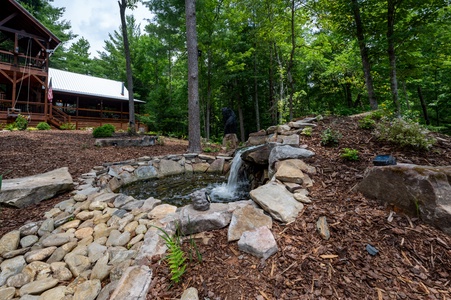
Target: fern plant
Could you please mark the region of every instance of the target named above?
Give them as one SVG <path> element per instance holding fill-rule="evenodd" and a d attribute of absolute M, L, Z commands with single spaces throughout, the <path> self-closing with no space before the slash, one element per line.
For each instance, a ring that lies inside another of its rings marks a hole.
<path fill-rule="evenodd" d="M 168 249 L 168 253 L 165 258 L 168 263 L 170 269 L 171 275 L 171 280 L 177 284 L 181 279 L 186 270 L 186 262 L 185 254 L 181 248 L 181 242 L 180 237 L 177 233 L 173 236 L 170 236 L 163 228 L 155 227 L 163 233 L 159 236 L 165 241 L 165 243 Z"/>

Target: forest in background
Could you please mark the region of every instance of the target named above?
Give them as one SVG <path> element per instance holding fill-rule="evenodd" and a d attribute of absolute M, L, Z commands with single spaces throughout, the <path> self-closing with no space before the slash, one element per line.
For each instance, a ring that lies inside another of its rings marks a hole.
<path fill-rule="evenodd" d="M 432 129 L 451 133 L 451 24 L 449 0 L 297 0 L 196 0 L 199 67 L 199 88 L 202 137 L 214 141 L 221 141 L 223 134 L 221 107 L 231 107 L 239 119 L 239 139 L 244 141 L 249 133 L 310 114 L 350 114 L 380 108 L 390 114 L 397 115 L 426 124 Z M 149 126 L 149 130 L 179 137 L 186 137 L 188 133 L 187 64 L 185 26 L 185 0 L 142 0 L 155 17 L 141 29 L 132 16 L 127 16 L 128 34 L 131 52 L 135 98 L 145 101 L 145 113 L 137 117 Z M 120 22 L 118 18 L 118 29 L 110 34 L 97 58 L 91 58 L 89 41 L 82 37 L 70 44 L 78 36 L 71 31 L 70 20 L 61 19 L 65 9 L 52 6 L 51 0 L 24 0 L 19 2 L 64 42 L 51 58 L 51 67 L 126 82 L 125 62 Z"/>

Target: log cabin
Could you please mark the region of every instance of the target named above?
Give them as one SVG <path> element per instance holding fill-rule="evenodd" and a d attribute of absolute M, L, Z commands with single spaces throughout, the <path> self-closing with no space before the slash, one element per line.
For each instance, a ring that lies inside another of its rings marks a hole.
<path fill-rule="evenodd" d="M 40 122 L 46 122 L 56 128 L 60 128 L 64 124 L 71 123 L 78 129 L 86 127 L 94 127 L 108 123 L 113 125 L 118 129 L 127 129 L 129 116 L 128 99 L 128 91 L 121 82 L 49 68 L 49 60 L 61 42 L 58 38 L 19 4 L 14 0 L 0 0 L 1 5 L 0 16 L 0 124 L 12 123 L 19 114 L 28 118 L 29 124 L 33 126 Z M 135 112 L 139 112 L 141 100 L 135 100 Z"/>

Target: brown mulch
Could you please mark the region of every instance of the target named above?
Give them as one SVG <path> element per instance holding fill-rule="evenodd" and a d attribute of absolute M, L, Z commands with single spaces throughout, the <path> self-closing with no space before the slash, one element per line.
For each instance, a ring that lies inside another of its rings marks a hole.
<path fill-rule="evenodd" d="M 198 288 L 200 299 L 437 299 L 451 299 L 451 237 L 415 218 L 405 216 L 402 212 L 394 213 L 392 222 L 387 221 L 391 209 L 367 200 L 353 190 L 376 154 L 393 154 L 398 161 L 426 165 L 451 165 L 451 138 L 442 135 L 437 145 L 433 150 L 426 152 L 398 148 L 392 145 L 380 143 L 367 131 L 358 128 L 356 119 L 331 117 L 319 122 L 311 137 L 303 137 L 301 141 L 317 154 L 308 162 L 317 168 L 318 172 L 313 178 L 316 183 L 310 192 L 313 203 L 306 206 L 295 222 L 285 225 L 274 222 L 273 230 L 279 249 L 278 253 L 264 261 L 240 252 L 236 243 L 227 243 L 227 229 L 209 232 L 194 237 L 199 251 L 202 255 L 202 263 L 195 259 L 191 261 L 181 282 L 177 284 L 171 283 L 167 264 L 155 258 L 151 264 L 154 279 L 147 299 L 179 299 L 184 289 L 191 286 Z M 74 178 L 87 171 L 94 165 L 144 156 L 186 152 L 186 144 L 169 141 L 163 146 L 144 148 L 96 148 L 90 135 L 84 132 L 0 132 L 0 172 L 12 169 L 7 178 L 19 177 L 39 173 L 67 165 Z M 1 234 L 19 226 L 28 218 L 38 217 L 60 199 L 47 201 L 53 204 L 26 208 L 27 214 L 23 214 L 23 210 L 3 209 L 0 219 L 3 228 Z M 338 147 L 324 147 L 320 145 L 320 134 L 327 126 L 340 131 L 343 136 Z M 316 233 L 315 224 L 320 216 L 326 216 L 331 232 L 331 238 L 325 241 Z M 341 149 L 346 147 L 359 150 L 360 161 L 355 162 L 344 161 L 340 156 Z M 372 257 L 365 249 L 369 243 L 380 251 Z M 190 253 L 189 238 L 184 245 L 186 252 Z M 28 212 L 33 211 L 32 217 Z"/>

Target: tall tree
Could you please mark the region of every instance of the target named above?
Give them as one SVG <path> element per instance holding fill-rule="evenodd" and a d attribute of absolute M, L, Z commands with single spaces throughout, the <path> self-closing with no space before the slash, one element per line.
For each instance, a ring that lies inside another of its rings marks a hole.
<path fill-rule="evenodd" d="M 90 66 L 91 64 L 91 60 L 89 56 L 90 54 L 89 50 L 90 46 L 89 42 L 82 36 L 78 41 L 72 44 L 66 54 L 67 65 L 66 66 L 66 70 L 77 73 L 82 74 L 92 75 Z"/>
<path fill-rule="evenodd" d="M 133 86 L 133 78 L 131 62 L 130 51 L 125 13 L 126 8 L 134 9 L 138 0 L 119 0 L 118 2 L 120 10 L 121 25 L 123 38 L 124 50 L 125 58 L 126 62 L 127 82 L 127 86 L 129 94 L 129 131 L 132 135 L 136 134 L 135 121 L 134 99 Z"/>
<path fill-rule="evenodd" d="M 189 138 L 189 144 L 188 151 L 192 153 L 201 153 L 200 130 L 200 121 L 199 98 L 198 81 L 199 83 L 198 72 L 198 53 L 197 42 L 196 19 L 196 9 L 195 0 L 185 0 L 186 29 L 188 60 L 188 98 Z"/>
<path fill-rule="evenodd" d="M 352 9 L 354 17 L 356 29 L 356 34 L 359 46 L 362 63 L 365 78 L 365 82 L 368 94 L 369 101 L 371 109 L 375 110 L 379 107 L 375 96 L 373 84 L 373 80 L 371 72 L 371 66 L 368 53 L 368 48 L 366 44 L 365 39 L 363 24 L 361 17 L 359 4 L 357 0 L 352 0 Z"/>

